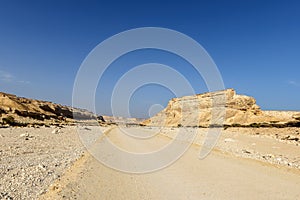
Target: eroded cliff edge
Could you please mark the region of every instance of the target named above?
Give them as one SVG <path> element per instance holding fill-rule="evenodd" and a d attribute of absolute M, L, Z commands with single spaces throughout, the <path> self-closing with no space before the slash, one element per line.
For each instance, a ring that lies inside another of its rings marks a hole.
<path fill-rule="evenodd" d="M 166 108 L 151 118 L 143 122 L 144 125 L 161 126 L 182 126 L 203 127 L 224 125 L 227 126 L 256 126 L 277 127 L 296 126 L 300 126 L 300 112 L 292 111 L 264 111 L 256 104 L 256 100 L 252 97 L 244 95 L 238 95 L 234 89 L 226 89 L 226 90 L 201 94 L 171 99 Z"/>
<path fill-rule="evenodd" d="M 77 119 L 84 120 L 95 119 L 96 117 L 94 114 L 86 110 L 71 107 L 53 103 L 51 102 L 32 99 L 21 97 L 11 94 L 0 92 L 0 124 L 6 124 L 20 126 L 25 126 L 29 124 L 40 124 L 63 123 L 69 123 L 74 122 L 74 118 Z"/>

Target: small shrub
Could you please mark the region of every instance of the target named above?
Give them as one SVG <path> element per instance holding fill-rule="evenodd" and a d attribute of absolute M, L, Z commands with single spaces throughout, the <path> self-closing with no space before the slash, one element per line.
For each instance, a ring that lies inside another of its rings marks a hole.
<path fill-rule="evenodd" d="M 270 121 L 270 123 L 274 124 L 280 122 L 278 121 Z"/>
<path fill-rule="evenodd" d="M 2 118 L 2 120 L 4 124 L 7 124 L 11 126 L 17 126 L 24 127 L 28 125 L 28 123 L 23 123 L 15 121 L 14 117 L 10 116 L 9 116 L 5 118 Z"/>
<path fill-rule="evenodd" d="M 260 124 L 256 123 L 252 123 L 251 125 L 250 123 L 250 127 L 256 128 L 260 128 Z"/>
<path fill-rule="evenodd" d="M 266 123 L 262 123 L 261 122 L 260 127 L 264 127 L 264 128 L 268 127 L 272 127 L 272 124 Z"/>
<path fill-rule="evenodd" d="M 300 127 L 300 122 L 289 122 L 285 124 L 287 127 Z"/>
<path fill-rule="evenodd" d="M 231 126 L 229 125 L 224 125 L 223 128 L 225 130 L 229 128 Z"/>
<path fill-rule="evenodd" d="M 0 108 L 0 114 L 6 114 L 6 111 Z"/>
<path fill-rule="evenodd" d="M 15 124 L 15 120 L 14 117 L 10 116 L 7 117 L 2 119 L 2 120 L 4 124 L 13 125 Z"/>
<path fill-rule="evenodd" d="M 230 126 L 234 127 L 242 127 L 242 125 L 240 124 L 235 123 Z"/>

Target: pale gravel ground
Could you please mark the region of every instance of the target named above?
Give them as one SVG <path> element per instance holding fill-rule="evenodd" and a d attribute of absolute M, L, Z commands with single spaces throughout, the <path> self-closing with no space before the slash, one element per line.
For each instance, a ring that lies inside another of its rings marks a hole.
<path fill-rule="evenodd" d="M 65 171 L 77 160 L 80 158 L 85 150 L 76 132 L 76 127 L 66 127 L 62 128 L 52 127 L 48 128 L 43 127 L 39 128 L 0 128 L 0 199 L 37 199 L 40 194 L 44 193 L 55 180 L 60 178 Z M 300 128 L 287 128 L 283 129 L 269 128 L 252 129 L 248 128 L 229 128 L 222 133 L 217 145 L 216 149 L 234 156 L 254 159 L 290 168 L 299 169 L 300 163 L 300 150 L 299 141 L 292 140 L 299 137 Z M 208 129 L 198 129 L 198 134 L 194 143 L 201 145 Z M 178 128 L 165 128 L 160 132 L 164 135 L 171 138 L 177 133 Z M 80 129 L 86 134 L 90 134 L 92 139 L 95 132 L 93 127 L 81 127 Z M 112 127 L 101 127 L 102 132 Z M 154 127 L 145 129 L 152 130 L 158 129 Z M 188 128 L 189 131 L 195 131 L 191 128 Z"/>
<path fill-rule="evenodd" d="M 294 128 L 229 128 L 222 131 L 215 148 L 223 152 L 226 152 L 234 156 L 254 159 L 273 164 L 285 166 L 292 168 L 300 169 L 300 128 Z M 201 128 L 197 130 L 197 137 L 194 139 L 193 143 L 201 146 L 206 136 L 208 129 Z M 161 133 L 171 138 L 175 138 L 178 131 L 176 128 L 166 128 L 161 131 Z M 183 128 L 192 133 L 196 130 L 193 128 Z M 152 129 L 157 129 L 153 127 Z"/>
<path fill-rule="evenodd" d="M 120 199 L 141 199 L 166 200 L 170 199 L 177 200 L 187 199 L 196 200 L 200 199 L 213 200 L 217 199 L 228 200 L 236 199 L 243 200 L 263 199 L 266 200 L 300 199 L 300 176 L 299 169 L 257 161 L 252 159 L 241 158 L 241 156 L 236 156 L 226 151 L 214 150 L 209 156 L 202 160 L 197 159 L 201 148 L 201 145 L 191 145 L 188 151 L 186 151 L 182 157 L 171 165 L 160 170 L 150 173 L 134 174 L 121 172 L 107 167 L 102 164 L 89 154 L 87 154 L 76 162 L 64 175 L 60 180 L 56 181 L 40 199 L 99 199 L 103 200 Z M 155 133 L 155 128 L 126 128 L 128 135 L 116 128 L 107 132 L 105 137 L 100 137 L 98 141 L 102 143 L 95 143 L 95 151 L 98 144 L 104 146 L 109 141 L 121 148 L 130 152 L 152 152 L 164 146 L 173 140 L 168 137 L 166 137 L 161 134 L 153 135 L 149 129 Z M 106 161 L 111 160 L 117 160 L 123 166 L 131 165 L 133 162 L 133 167 L 142 166 L 147 167 L 149 163 L 145 162 L 136 162 L 129 157 L 122 159 L 117 159 L 119 156 L 106 151 L 110 148 L 105 150 L 99 155 L 105 157 Z M 241 143 L 241 147 L 246 147 L 248 143 L 249 138 L 237 137 L 235 143 Z M 139 132 L 144 138 L 146 135 L 153 136 L 147 140 L 143 139 L 142 140 L 131 137 L 128 134 L 136 136 Z M 153 161 L 158 162 L 170 157 L 170 154 L 162 154 Z M 228 132 L 224 136 L 235 136 L 236 133 Z M 257 143 L 266 141 L 256 138 Z M 181 139 L 178 145 L 185 143 Z M 234 143 L 234 139 L 226 140 Z M 234 144 L 230 147 L 234 150 Z M 173 132 L 168 129 L 167 133 Z M 281 143 L 284 145 L 289 143 Z"/>
<path fill-rule="evenodd" d="M 44 192 L 55 179 L 59 178 L 66 169 L 71 166 L 73 162 L 80 158 L 85 150 L 76 132 L 76 127 L 67 127 L 63 128 L 55 127 L 46 128 L 45 126 L 40 128 L 0 128 L 0 199 L 36 199 L 40 194 Z"/>

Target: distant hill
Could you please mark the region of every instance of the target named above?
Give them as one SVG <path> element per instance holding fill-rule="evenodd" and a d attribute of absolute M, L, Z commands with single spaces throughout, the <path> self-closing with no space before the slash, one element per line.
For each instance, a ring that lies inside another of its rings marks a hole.
<path fill-rule="evenodd" d="M 146 119 L 134 118 L 127 118 L 123 117 L 109 116 L 103 116 L 104 120 L 108 123 L 114 123 L 122 125 L 126 124 L 137 125 L 144 121 Z"/>

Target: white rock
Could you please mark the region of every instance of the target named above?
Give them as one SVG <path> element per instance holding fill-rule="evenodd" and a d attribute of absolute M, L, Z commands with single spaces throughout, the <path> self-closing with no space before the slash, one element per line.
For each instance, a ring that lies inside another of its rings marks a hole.
<path fill-rule="evenodd" d="M 276 160 L 280 162 L 281 160 L 282 162 L 282 158 L 277 158 Z"/>
<path fill-rule="evenodd" d="M 44 165 L 40 164 L 39 163 L 38 168 L 39 168 L 44 170 L 46 167 Z"/>
<path fill-rule="evenodd" d="M 23 133 L 25 134 L 21 134 L 20 137 L 29 137 L 29 133 Z"/>
<path fill-rule="evenodd" d="M 228 138 L 224 139 L 224 142 L 235 142 L 235 140 L 231 138 Z"/>
<path fill-rule="evenodd" d="M 58 134 L 59 132 L 59 130 L 55 129 L 52 131 L 52 134 Z"/>

